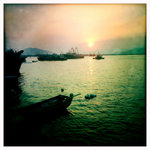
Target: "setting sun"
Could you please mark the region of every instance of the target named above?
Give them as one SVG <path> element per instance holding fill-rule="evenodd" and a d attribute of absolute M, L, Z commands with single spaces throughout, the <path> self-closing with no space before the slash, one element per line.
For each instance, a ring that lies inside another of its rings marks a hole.
<path fill-rule="evenodd" d="M 91 42 L 89 42 L 89 47 L 92 47 L 93 45 L 93 43 Z"/>

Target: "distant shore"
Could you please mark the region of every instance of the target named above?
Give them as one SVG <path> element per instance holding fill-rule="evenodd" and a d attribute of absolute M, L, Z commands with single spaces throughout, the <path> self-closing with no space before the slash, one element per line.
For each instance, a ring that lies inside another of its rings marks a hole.
<path fill-rule="evenodd" d="M 105 55 L 147 55 L 145 54 L 102 54 Z"/>

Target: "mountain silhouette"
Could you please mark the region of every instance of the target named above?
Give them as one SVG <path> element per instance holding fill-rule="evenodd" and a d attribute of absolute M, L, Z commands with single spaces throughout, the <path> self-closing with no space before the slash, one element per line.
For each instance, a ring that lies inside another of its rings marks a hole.
<path fill-rule="evenodd" d="M 47 50 L 43 50 L 38 48 L 28 48 L 24 49 L 24 52 L 22 54 L 22 55 L 27 56 L 32 56 L 41 55 L 52 54 L 52 52 Z"/>

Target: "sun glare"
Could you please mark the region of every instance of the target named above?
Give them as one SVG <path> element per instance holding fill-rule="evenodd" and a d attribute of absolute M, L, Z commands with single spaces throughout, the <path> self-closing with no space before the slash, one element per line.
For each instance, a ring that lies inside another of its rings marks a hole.
<path fill-rule="evenodd" d="M 89 42 L 89 47 L 92 47 L 93 45 L 93 43 L 91 42 Z"/>

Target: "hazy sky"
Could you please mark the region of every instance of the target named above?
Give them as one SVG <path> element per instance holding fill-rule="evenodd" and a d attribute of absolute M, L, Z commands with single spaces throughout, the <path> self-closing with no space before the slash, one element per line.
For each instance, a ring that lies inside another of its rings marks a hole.
<path fill-rule="evenodd" d="M 65 5 L 60 4 L 38 5 L 40 4 L 30 5 L 25 4 L 23 5 L 17 5 L 5 4 L 5 11 L 4 9 L 5 20 L 4 24 L 5 26 L 6 44 L 7 48 L 24 49 L 30 47 L 38 48 L 47 50 L 51 50 L 55 52 L 66 52 L 73 47 L 78 47 L 78 49 L 87 52 L 96 50 L 119 49 L 125 49 L 140 48 L 145 47 L 146 21 L 146 5 L 142 4 L 110 4 L 112 5 L 106 4 L 93 4 L 83 5 L 79 4 Z"/>

